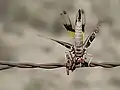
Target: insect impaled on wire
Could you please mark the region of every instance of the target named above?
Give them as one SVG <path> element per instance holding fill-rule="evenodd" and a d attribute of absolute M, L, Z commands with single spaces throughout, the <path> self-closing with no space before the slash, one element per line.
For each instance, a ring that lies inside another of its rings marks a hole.
<path fill-rule="evenodd" d="M 64 23 L 63 24 L 66 29 L 68 32 L 73 34 L 74 42 L 73 44 L 63 41 L 56 40 L 51 38 L 46 37 L 39 34 L 38 35 L 45 38 L 49 39 L 58 43 L 62 45 L 68 49 L 67 53 L 66 51 L 65 53 L 65 57 L 67 61 L 66 60 L 66 65 L 67 75 L 69 75 L 69 70 L 73 71 L 75 70 L 77 66 L 89 66 L 89 63 L 86 62 L 86 58 L 87 60 L 86 55 L 87 55 L 86 50 L 91 44 L 95 38 L 97 34 L 99 31 L 99 27 L 100 23 L 97 24 L 97 26 L 90 34 L 85 40 L 84 42 L 85 23 L 86 22 L 85 11 L 83 9 L 79 9 L 76 16 L 75 23 L 76 24 L 72 25 L 71 21 L 66 11 L 64 11 L 60 14 L 62 15 L 64 19 Z"/>
<path fill-rule="evenodd" d="M 43 37 L 47 39 L 49 39 L 65 47 L 68 51 L 65 52 L 65 57 L 67 61 L 64 63 L 48 63 L 44 64 L 30 63 L 29 62 L 25 63 L 19 63 L 3 61 L 0 61 L 0 71 L 13 68 L 15 67 L 20 68 L 38 68 L 49 69 L 53 69 L 57 68 L 66 67 L 67 75 L 69 75 L 69 72 L 70 70 L 73 71 L 77 68 L 86 67 L 95 67 L 99 66 L 105 68 L 111 68 L 115 67 L 120 66 L 120 63 L 112 62 L 111 63 L 109 62 L 99 63 L 95 62 L 91 62 L 91 58 L 88 62 L 86 56 L 90 55 L 87 52 L 88 49 L 98 33 L 99 33 L 99 26 L 104 22 L 108 22 L 109 24 L 109 21 L 103 20 L 104 21 L 99 21 L 97 24 L 96 28 L 91 32 L 85 40 L 84 41 L 85 24 L 86 20 L 85 22 L 85 13 L 83 9 L 79 9 L 76 16 L 75 23 L 74 25 L 72 24 L 70 19 L 66 11 L 64 11 L 60 14 L 62 15 L 64 19 L 64 23 L 63 24 L 65 28 L 70 34 L 71 35 L 72 35 L 74 39 L 74 43 L 72 44 L 67 42 L 54 39 L 43 36 L 39 34 L 37 34 L 38 36 Z"/>

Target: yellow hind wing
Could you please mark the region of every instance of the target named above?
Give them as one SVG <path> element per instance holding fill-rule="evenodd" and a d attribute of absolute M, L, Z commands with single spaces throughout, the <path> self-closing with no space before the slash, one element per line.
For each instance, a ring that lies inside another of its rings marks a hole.
<path fill-rule="evenodd" d="M 76 32 L 68 31 L 68 33 L 70 37 L 74 37 L 75 33 Z"/>
<path fill-rule="evenodd" d="M 84 32 L 82 32 L 82 39 L 84 43 Z"/>

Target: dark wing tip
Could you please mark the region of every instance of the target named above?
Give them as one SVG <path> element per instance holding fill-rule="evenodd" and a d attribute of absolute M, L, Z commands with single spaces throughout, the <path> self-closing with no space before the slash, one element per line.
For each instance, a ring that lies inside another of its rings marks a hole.
<path fill-rule="evenodd" d="M 60 15 L 67 14 L 67 13 L 68 12 L 64 11 L 60 13 Z"/>
<path fill-rule="evenodd" d="M 81 19 L 81 10 L 79 8 L 77 18 L 76 20 L 80 21 Z"/>
<path fill-rule="evenodd" d="M 81 10 L 82 14 L 84 14 L 84 10 L 82 8 Z"/>
<path fill-rule="evenodd" d="M 80 9 L 77 11 L 80 12 L 82 10 Z"/>
<path fill-rule="evenodd" d="M 66 11 L 63 11 L 64 14 L 66 14 Z"/>

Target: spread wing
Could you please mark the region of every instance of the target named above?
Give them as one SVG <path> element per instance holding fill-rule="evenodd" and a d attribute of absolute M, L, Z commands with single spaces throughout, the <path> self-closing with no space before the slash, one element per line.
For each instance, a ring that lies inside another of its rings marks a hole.
<path fill-rule="evenodd" d="M 70 36 L 74 37 L 75 33 L 75 29 L 74 29 L 70 19 L 69 16 L 66 11 L 63 11 L 61 14 L 63 18 L 63 24 L 66 29 L 68 32 Z M 82 12 L 80 12 L 81 16 L 80 14 L 81 20 L 80 22 L 82 22 L 82 40 L 84 40 L 84 36 L 85 26 L 85 20 L 86 22 L 85 17 L 85 13 L 83 9 L 78 9 Z"/>
<path fill-rule="evenodd" d="M 73 27 L 70 19 L 66 11 L 63 11 L 61 14 L 61 15 L 63 18 L 63 24 L 66 29 L 68 32 L 70 36 L 74 37 L 75 31 Z"/>

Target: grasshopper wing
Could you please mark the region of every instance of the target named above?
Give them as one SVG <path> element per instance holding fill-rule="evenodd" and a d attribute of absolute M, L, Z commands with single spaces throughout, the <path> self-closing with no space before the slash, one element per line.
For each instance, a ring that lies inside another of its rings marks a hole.
<path fill-rule="evenodd" d="M 68 32 L 70 36 L 74 37 L 75 31 L 73 27 L 70 19 L 66 11 L 63 11 L 61 14 L 63 18 L 63 24 L 66 29 Z"/>

